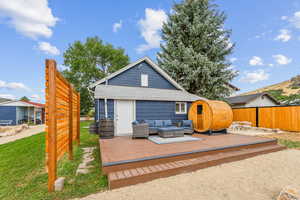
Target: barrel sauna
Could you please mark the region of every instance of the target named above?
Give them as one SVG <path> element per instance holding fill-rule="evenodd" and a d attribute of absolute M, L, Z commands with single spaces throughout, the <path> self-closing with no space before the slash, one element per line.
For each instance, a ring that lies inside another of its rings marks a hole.
<path fill-rule="evenodd" d="M 233 113 L 231 108 L 226 102 L 213 100 L 199 100 L 192 103 L 189 109 L 188 115 L 188 119 L 193 121 L 194 130 L 198 132 L 217 131 L 223 130 L 229 127 L 231 124 L 233 120 Z"/>

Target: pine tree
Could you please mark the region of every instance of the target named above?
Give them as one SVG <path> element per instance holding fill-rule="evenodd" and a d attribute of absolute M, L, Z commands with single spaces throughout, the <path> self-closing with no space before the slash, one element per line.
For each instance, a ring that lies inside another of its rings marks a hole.
<path fill-rule="evenodd" d="M 170 14 L 167 22 L 163 25 L 162 32 L 162 38 L 164 42 L 161 46 L 162 50 L 157 57 L 158 62 L 161 67 L 188 91 L 195 94 L 212 99 L 221 99 L 229 95 L 229 89 L 227 85 L 238 73 L 231 69 L 231 63 L 227 60 L 233 49 L 234 45 L 230 41 L 231 30 L 225 30 L 224 25 L 226 15 L 218 10 L 218 6 L 209 0 L 184 0 L 183 2 L 174 5 L 172 14 Z"/>

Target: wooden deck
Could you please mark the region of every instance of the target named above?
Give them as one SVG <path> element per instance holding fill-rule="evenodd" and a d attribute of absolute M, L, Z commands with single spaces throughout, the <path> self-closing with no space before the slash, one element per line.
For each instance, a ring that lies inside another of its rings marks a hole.
<path fill-rule="evenodd" d="M 99 139 L 103 172 L 108 175 L 109 185 L 110 189 L 121 187 L 148 181 L 157 178 L 165 177 L 177 174 L 191 171 L 223 163 L 242 159 L 265 153 L 274 152 L 284 148 L 278 145 L 276 140 L 258 137 L 246 136 L 230 134 L 210 136 L 199 134 L 195 134 L 192 136 L 202 138 L 202 140 L 196 141 L 184 142 L 168 144 L 156 144 L 146 139 L 132 139 L 129 137 L 116 137 L 112 139 Z"/>

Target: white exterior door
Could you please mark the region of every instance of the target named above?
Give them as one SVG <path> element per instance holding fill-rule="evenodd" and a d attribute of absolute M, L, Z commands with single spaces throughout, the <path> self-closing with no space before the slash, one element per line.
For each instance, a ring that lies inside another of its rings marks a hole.
<path fill-rule="evenodd" d="M 132 123 L 135 119 L 135 101 L 125 100 L 115 100 L 115 127 L 116 127 L 115 131 L 115 135 L 117 136 L 132 135 Z"/>

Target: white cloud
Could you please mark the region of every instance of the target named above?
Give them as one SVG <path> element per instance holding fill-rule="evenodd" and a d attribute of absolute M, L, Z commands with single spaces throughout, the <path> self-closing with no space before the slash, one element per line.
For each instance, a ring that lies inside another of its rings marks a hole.
<path fill-rule="evenodd" d="M 58 66 L 58 70 L 61 71 L 63 71 L 69 69 L 69 67 L 62 64 L 59 64 Z"/>
<path fill-rule="evenodd" d="M 1 99 L 2 98 L 11 99 L 17 99 L 15 95 L 9 94 L 0 94 Z"/>
<path fill-rule="evenodd" d="M 280 54 L 276 55 L 274 55 L 272 56 L 277 64 L 281 65 L 285 65 L 291 63 L 292 61 L 292 59 Z"/>
<path fill-rule="evenodd" d="M 35 94 L 31 95 L 30 98 L 31 100 L 40 102 L 42 99 L 40 96 L 41 95 Z"/>
<path fill-rule="evenodd" d="M 48 0 L 0 0 L 0 17 L 2 17 L 12 26 L 19 32 L 24 35 L 31 38 L 35 39 L 41 36 L 48 38 L 52 36 L 52 32 L 51 28 L 55 26 L 55 25 L 59 18 L 53 16 L 52 11 L 48 6 Z"/>
<path fill-rule="evenodd" d="M 290 40 L 291 39 L 291 35 L 289 30 L 285 29 L 281 29 L 280 31 L 279 29 L 280 34 L 276 36 L 275 40 L 280 40 L 278 41 L 286 42 Z"/>
<path fill-rule="evenodd" d="M 260 57 L 256 56 L 254 56 L 249 60 L 249 64 L 253 66 L 263 65 L 263 61 Z"/>
<path fill-rule="evenodd" d="M 167 21 L 167 14 L 162 10 L 155 10 L 150 8 L 146 8 L 145 11 L 145 19 L 140 19 L 138 23 L 139 25 L 142 37 L 145 39 L 146 43 L 141 45 L 136 49 L 138 53 L 142 53 L 143 52 L 151 49 L 160 47 L 161 38 L 160 33 L 163 23 Z"/>
<path fill-rule="evenodd" d="M 289 18 L 286 16 L 281 16 L 281 20 L 287 20 Z"/>
<path fill-rule="evenodd" d="M 252 72 L 246 72 L 245 71 L 244 76 L 242 76 L 240 80 L 241 82 L 252 83 L 256 83 L 261 81 L 268 80 L 269 78 L 269 74 L 264 71 L 263 69 L 258 69 L 260 70 L 256 70 Z"/>
<path fill-rule="evenodd" d="M 273 67 L 275 65 L 271 63 L 269 64 L 268 65 L 268 66 Z"/>
<path fill-rule="evenodd" d="M 228 60 L 232 63 L 238 60 L 237 59 L 236 57 L 233 57 Z"/>
<path fill-rule="evenodd" d="M 56 49 L 58 48 L 54 46 L 47 42 L 39 42 L 38 45 L 38 49 L 42 51 L 47 54 L 54 55 L 59 55 L 60 53 L 59 49 Z"/>
<path fill-rule="evenodd" d="M 295 12 L 293 16 L 288 18 L 289 22 L 297 28 L 300 29 L 300 11 L 296 11 L 298 12 Z"/>
<path fill-rule="evenodd" d="M 0 89 L 12 89 L 10 90 L 20 89 L 28 91 L 30 91 L 30 89 L 22 83 L 18 82 L 10 82 L 8 83 L 4 81 L 0 80 Z"/>
<path fill-rule="evenodd" d="M 122 28 L 122 20 L 121 20 L 118 22 L 113 24 L 113 32 L 118 32 L 118 30 Z"/>

